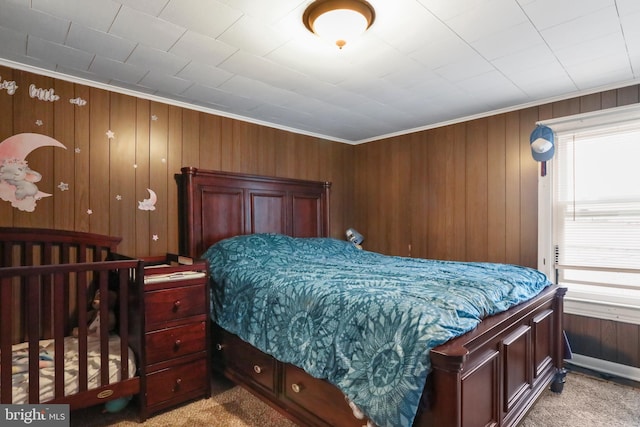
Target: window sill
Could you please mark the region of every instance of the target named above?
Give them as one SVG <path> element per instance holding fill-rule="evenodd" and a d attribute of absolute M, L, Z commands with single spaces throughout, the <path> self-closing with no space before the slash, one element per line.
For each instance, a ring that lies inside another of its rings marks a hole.
<path fill-rule="evenodd" d="M 600 287 L 570 284 L 565 298 L 564 309 L 564 313 L 602 319 L 628 323 L 640 325 L 640 290 L 622 290 Z"/>

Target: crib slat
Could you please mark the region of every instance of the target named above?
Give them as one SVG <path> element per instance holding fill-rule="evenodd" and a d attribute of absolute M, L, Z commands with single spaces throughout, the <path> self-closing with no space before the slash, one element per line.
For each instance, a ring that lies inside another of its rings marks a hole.
<path fill-rule="evenodd" d="M 31 265 L 35 265 L 33 246 L 34 246 L 32 242 L 25 242 L 24 245 L 23 250 L 22 261 L 21 265 L 25 265 L 29 266 Z"/>
<path fill-rule="evenodd" d="M 119 303 L 119 325 L 120 347 L 121 373 L 121 379 L 124 380 L 129 378 L 128 354 L 129 342 L 128 332 L 129 328 L 128 310 L 127 303 L 129 301 L 128 288 L 131 273 L 129 269 L 122 268 L 118 271 L 119 279 L 118 281 L 119 285 L 118 293 Z"/>
<path fill-rule="evenodd" d="M 60 356 L 65 354 L 64 341 L 66 320 L 67 316 L 68 308 L 65 304 L 65 289 L 68 285 L 69 273 L 58 273 L 54 275 L 53 307 L 59 307 L 57 311 L 53 314 L 54 318 L 54 336 L 55 340 L 54 345 L 54 375 L 55 381 L 54 386 L 55 398 L 59 398 L 64 396 L 65 390 L 64 386 L 65 382 L 64 374 L 65 362 L 64 357 Z"/>
<path fill-rule="evenodd" d="M 63 264 L 67 264 L 71 262 L 71 258 L 70 254 L 71 246 L 67 243 L 65 242 L 60 245 L 60 263 Z"/>
<path fill-rule="evenodd" d="M 42 294 L 41 309 L 42 321 L 41 319 L 42 330 L 40 334 L 39 334 L 42 338 L 49 339 L 53 337 L 53 315 L 52 311 L 53 307 L 51 303 L 52 301 L 52 277 L 49 275 L 43 275 L 41 284 Z M 41 247 L 41 265 L 49 265 L 53 264 L 54 254 L 54 246 L 49 242 L 45 242 Z"/>
<path fill-rule="evenodd" d="M 79 391 L 86 391 L 88 388 L 87 361 L 87 323 L 88 323 L 86 307 L 87 295 L 87 278 L 85 274 L 76 275 L 78 279 L 77 287 L 78 321 L 78 353 L 79 360 L 78 371 Z"/>
<path fill-rule="evenodd" d="M 28 319 L 27 328 L 29 348 L 28 347 L 29 373 L 29 403 L 40 403 L 39 391 L 40 387 L 39 368 L 39 348 L 40 316 L 41 292 L 39 284 L 40 275 L 27 276 L 25 283 L 27 290 L 27 299 L 29 303 L 27 306 Z"/>
<path fill-rule="evenodd" d="M 2 241 L 1 250 L 1 254 L 0 252 L 1 257 L 2 267 L 8 267 L 13 265 L 12 260 L 13 252 L 12 254 L 13 248 L 13 242 L 9 240 L 5 240 L 7 241 Z"/>
<path fill-rule="evenodd" d="M 108 281 L 109 271 L 101 271 L 99 277 L 100 301 L 99 311 L 100 319 L 100 379 L 100 385 L 105 387 L 109 382 L 109 354 L 108 350 L 109 346 L 109 328 L 108 315 L 109 317 L 108 300 L 109 296 Z"/>

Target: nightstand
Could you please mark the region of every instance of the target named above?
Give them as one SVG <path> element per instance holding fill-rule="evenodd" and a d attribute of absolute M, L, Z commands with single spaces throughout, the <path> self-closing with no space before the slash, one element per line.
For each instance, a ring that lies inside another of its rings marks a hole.
<path fill-rule="evenodd" d="M 209 298 L 207 265 L 205 261 L 169 254 L 164 257 L 145 257 L 144 284 L 141 297 L 144 343 L 140 363 L 143 393 L 141 397 L 146 403 L 142 405 L 150 414 L 196 398 L 210 397 L 210 377 Z"/>

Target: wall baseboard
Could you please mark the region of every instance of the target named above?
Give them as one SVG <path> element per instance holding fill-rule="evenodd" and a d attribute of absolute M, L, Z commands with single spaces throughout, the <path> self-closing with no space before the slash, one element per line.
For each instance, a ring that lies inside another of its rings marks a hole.
<path fill-rule="evenodd" d="M 601 373 L 626 379 L 636 382 L 640 382 L 640 368 L 624 365 L 574 353 L 572 359 L 568 359 L 565 361 L 569 364 Z"/>

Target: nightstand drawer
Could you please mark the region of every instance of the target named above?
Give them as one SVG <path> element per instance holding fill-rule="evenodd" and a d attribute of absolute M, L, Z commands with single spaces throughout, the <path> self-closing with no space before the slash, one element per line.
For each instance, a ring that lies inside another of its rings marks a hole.
<path fill-rule="evenodd" d="M 147 333 L 145 339 L 147 364 L 152 364 L 193 353 L 206 350 L 206 322 L 200 322 L 156 331 Z"/>
<path fill-rule="evenodd" d="M 152 405 L 169 400 L 199 389 L 206 390 L 209 386 L 209 378 L 206 367 L 206 358 L 198 361 L 159 371 L 147 376 L 147 404 Z"/>
<path fill-rule="evenodd" d="M 206 313 L 206 302 L 205 287 L 202 285 L 195 285 L 147 292 L 145 296 L 145 316 L 147 324 L 147 331 L 152 325 Z"/>

